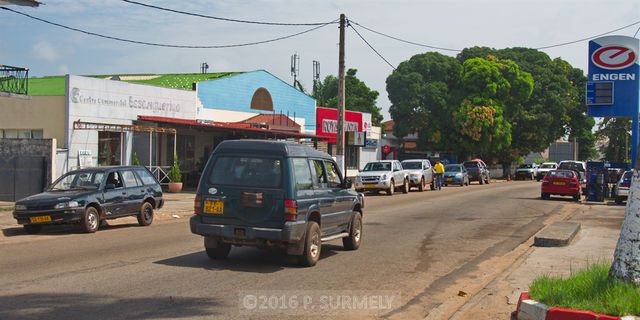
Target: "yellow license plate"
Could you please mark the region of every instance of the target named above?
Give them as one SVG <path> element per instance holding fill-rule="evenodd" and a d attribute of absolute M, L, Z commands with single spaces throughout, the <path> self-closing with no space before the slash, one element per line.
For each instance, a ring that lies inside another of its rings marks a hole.
<path fill-rule="evenodd" d="M 204 211 L 205 213 L 214 214 L 223 214 L 224 205 L 224 201 L 213 201 L 205 200 L 204 203 Z"/>
<path fill-rule="evenodd" d="M 554 185 L 565 185 L 565 182 L 561 182 L 555 181 L 557 182 L 553 182 Z"/>
<path fill-rule="evenodd" d="M 51 217 L 49 216 L 38 216 L 34 217 L 31 217 L 30 220 L 31 223 L 36 223 L 51 222 Z"/>
<path fill-rule="evenodd" d="M 367 184 L 366 183 L 365 188 L 374 188 L 377 186 L 374 184 Z"/>
<path fill-rule="evenodd" d="M 454 179 L 452 178 L 447 178 L 446 180 L 448 181 L 452 181 Z"/>

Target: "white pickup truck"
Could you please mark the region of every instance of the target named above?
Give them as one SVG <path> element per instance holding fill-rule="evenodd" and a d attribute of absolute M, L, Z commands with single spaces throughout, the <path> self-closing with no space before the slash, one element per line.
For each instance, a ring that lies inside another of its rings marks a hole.
<path fill-rule="evenodd" d="M 397 160 L 381 160 L 367 163 L 362 171 L 358 173 L 355 179 L 355 187 L 356 191 L 363 192 L 369 191 L 374 192 L 385 191 L 389 195 L 393 195 L 395 189 L 401 187 L 403 193 L 409 193 L 409 175 L 408 171 L 403 169 L 402 164 Z"/>

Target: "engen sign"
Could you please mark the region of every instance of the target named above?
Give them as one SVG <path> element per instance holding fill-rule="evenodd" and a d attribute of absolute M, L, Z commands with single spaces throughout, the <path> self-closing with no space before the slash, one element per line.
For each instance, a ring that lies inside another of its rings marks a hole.
<path fill-rule="evenodd" d="M 589 58 L 588 81 L 586 89 L 586 103 L 588 107 L 588 116 L 595 117 L 636 117 L 638 113 L 640 75 L 639 74 L 639 39 L 623 36 L 607 36 L 595 39 L 589 42 Z"/>

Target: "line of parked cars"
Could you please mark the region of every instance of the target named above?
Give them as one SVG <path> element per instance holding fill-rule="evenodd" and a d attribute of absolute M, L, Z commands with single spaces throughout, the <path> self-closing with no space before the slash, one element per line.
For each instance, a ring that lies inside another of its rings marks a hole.
<path fill-rule="evenodd" d="M 524 164 L 519 167 L 515 178 L 529 178 L 532 173 L 539 182 L 542 178 L 541 193 L 541 199 L 548 199 L 552 195 L 569 196 L 573 197 L 576 201 L 580 199 L 582 194 L 587 194 L 587 163 L 582 161 L 566 160 L 557 164 L 550 162 L 537 166 L 534 164 Z M 625 171 L 622 169 L 614 168 L 608 170 L 608 174 L 606 182 L 616 184 L 611 191 L 611 197 L 615 199 L 616 203 L 621 204 L 628 196 L 633 171 Z"/>
<path fill-rule="evenodd" d="M 413 159 L 404 161 L 392 160 L 382 160 L 367 163 L 355 178 L 354 188 L 359 192 L 378 192 L 383 191 L 388 195 L 393 195 L 397 190 L 407 194 L 412 188 L 422 191 L 426 190 L 428 185 L 431 190 L 435 190 L 435 171 L 430 161 L 426 159 Z M 466 186 L 472 181 L 478 181 L 479 184 L 490 183 L 490 173 L 485 163 L 479 159 L 475 159 L 461 164 L 448 164 L 444 166 L 445 172 L 443 176 L 443 185 L 455 185 Z"/>

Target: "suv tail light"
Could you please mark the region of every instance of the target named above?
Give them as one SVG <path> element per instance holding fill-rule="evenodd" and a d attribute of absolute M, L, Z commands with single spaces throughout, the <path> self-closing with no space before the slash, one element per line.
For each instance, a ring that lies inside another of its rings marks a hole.
<path fill-rule="evenodd" d="M 285 207 L 284 218 L 285 221 L 296 221 L 297 219 L 297 201 L 295 200 L 285 200 L 284 207 Z"/>
<path fill-rule="evenodd" d="M 201 195 L 196 195 L 194 202 L 194 214 L 196 214 L 197 215 L 202 213 L 202 199 Z"/>
<path fill-rule="evenodd" d="M 624 187 L 630 187 L 630 183 L 624 182 L 623 182 L 619 184 L 621 185 L 619 186 Z"/>

